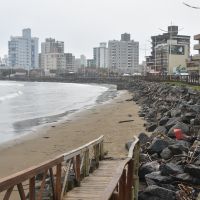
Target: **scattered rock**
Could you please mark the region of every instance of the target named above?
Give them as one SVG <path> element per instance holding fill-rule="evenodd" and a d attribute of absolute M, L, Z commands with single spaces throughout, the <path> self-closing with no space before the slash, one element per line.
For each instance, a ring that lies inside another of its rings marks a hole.
<path fill-rule="evenodd" d="M 146 174 L 148 174 L 159 170 L 160 164 L 156 161 L 151 161 L 153 162 L 149 162 L 142 165 L 139 169 L 139 175 L 140 179 L 144 179 Z"/>
<path fill-rule="evenodd" d="M 164 148 L 168 147 L 169 144 L 168 141 L 167 141 L 163 139 L 154 139 L 150 146 L 149 146 L 147 150 L 150 154 L 157 153 L 161 153 L 163 149 L 166 149 Z"/>

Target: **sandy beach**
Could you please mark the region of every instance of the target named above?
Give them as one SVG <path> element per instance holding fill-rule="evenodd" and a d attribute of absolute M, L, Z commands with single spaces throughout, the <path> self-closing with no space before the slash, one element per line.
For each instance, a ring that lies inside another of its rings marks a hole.
<path fill-rule="evenodd" d="M 0 177 L 4 177 L 39 163 L 76 148 L 92 140 L 97 138 L 101 135 L 105 135 L 105 149 L 109 151 L 109 156 L 124 157 L 126 153 L 124 146 L 126 142 L 144 130 L 143 126 L 144 122 L 138 115 L 139 107 L 132 101 L 125 101 L 133 96 L 128 91 L 121 91 L 119 95 L 108 103 L 99 105 L 82 112 L 74 114 L 70 119 L 56 124 L 51 124 L 50 127 L 41 129 L 38 133 L 16 141 L 4 148 L 0 148 Z M 135 120 L 130 122 L 119 123 L 119 121 L 123 121 L 125 120 Z"/>

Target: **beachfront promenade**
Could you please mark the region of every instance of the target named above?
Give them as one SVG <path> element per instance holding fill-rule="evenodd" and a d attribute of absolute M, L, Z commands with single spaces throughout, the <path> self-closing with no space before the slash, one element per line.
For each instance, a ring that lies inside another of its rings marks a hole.
<path fill-rule="evenodd" d="M 139 141 L 136 137 L 129 150 L 128 156 L 123 158 L 106 157 L 104 149 L 104 136 L 102 136 L 97 139 L 92 141 L 85 145 L 67 153 L 65 153 L 55 158 L 7 177 L 0 179 L 0 190 L 2 199 L 5 200 L 13 199 L 12 195 L 14 192 L 15 199 L 27 200 L 25 199 L 36 200 L 50 199 L 55 200 L 107 200 L 111 199 L 128 200 L 137 200 L 139 180 L 138 178 L 139 156 Z"/>

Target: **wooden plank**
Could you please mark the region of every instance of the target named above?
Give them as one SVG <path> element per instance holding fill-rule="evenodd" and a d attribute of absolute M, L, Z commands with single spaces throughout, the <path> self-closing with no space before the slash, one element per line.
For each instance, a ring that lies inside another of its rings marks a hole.
<path fill-rule="evenodd" d="M 132 180 L 133 174 L 133 161 L 132 158 L 128 164 L 128 167 L 127 180 L 126 195 L 127 193 L 126 198 L 127 200 L 131 200 L 132 198 L 132 193 L 133 179 Z"/>
<path fill-rule="evenodd" d="M 17 185 L 17 186 L 21 200 L 26 200 L 25 194 L 22 183 L 18 184 Z"/>
<path fill-rule="evenodd" d="M 1 192 L 9 188 L 27 180 L 40 173 L 41 173 L 46 170 L 62 162 L 64 158 L 63 156 L 59 156 L 55 158 L 47 161 L 35 166 L 19 172 L 7 177 L 0 179 L 0 192 Z"/>
<path fill-rule="evenodd" d="M 68 181 L 67 180 L 69 172 L 71 165 L 71 160 L 70 160 L 67 167 L 65 174 L 63 185 L 62 187 L 61 198 L 62 199 L 65 193 L 65 189 L 66 189 L 68 185 Z"/>
<path fill-rule="evenodd" d="M 119 181 L 119 199 L 121 200 L 125 200 L 126 198 L 126 169 L 124 169 L 121 177 Z"/>
<path fill-rule="evenodd" d="M 46 178 L 47 174 L 47 169 L 43 174 L 42 182 L 40 188 L 39 192 L 38 193 L 37 200 L 42 200 L 42 196 L 45 185 Z"/>
<path fill-rule="evenodd" d="M 128 158 L 124 160 L 123 160 L 117 169 L 114 176 L 112 178 L 110 182 L 104 192 L 101 197 L 101 200 L 109 200 L 107 199 L 111 198 L 111 196 L 116 187 L 123 172 L 123 170 L 127 164 L 131 159 L 132 158 Z"/>
<path fill-rule="evenodd" d="M 61 194 L 61 172 L 62 168 L 61 163 L 57 165 L 56 170 L 56 200 L 60 200 Z"/>
<path fill-rule="evenodd" d="M 9 200 L 11 194 L 13 190 L 14 186 L 11 187 L 7 190 L 5 195 L 4 196 L 3 200 Z"/>
<path fill-rule="evenodd" d="M 1 192 L 10 188 L 11 187 L 23 182 L 31 178 L 36 175 L 41 173 L 46 170 L 53 167 L 62 162 L 65 160 L 68 160 L 85 151 L 87 148 L 97 144 L 103 142 L 103 140 L 104 136 L 102 136 L 97 139 L 90 142 L 74 150 L 67 153 L 61 155 L 53 159 L 51 159 L 40 164 L 19 172 L 7 177 L 0 179 L 0 192 Z"/>
<path fill-rule="evenodd" d="M 56 200 L 56 195 L 55 186 L 54 179 L 53 170 L 51 167 L 49 170 L 51 184 L 52 190 L 53 196 L 52 194 L 53 198 L 53 200 Z"/>
<path fill-rule="evenodd" d="M 32 177 L 29 181 L 29 199 L 31 200 L 35 200 L 35 177 Z"/>
<path fill-rule="evenodd" d="M 80 174 L 80 170 L 81 160 L 80 155 L 77 155 L 76 158 L 75 167 L 75 171 L 77 184 L 78 188 L 80 185 L 80 177 L 81 179 Z"/>

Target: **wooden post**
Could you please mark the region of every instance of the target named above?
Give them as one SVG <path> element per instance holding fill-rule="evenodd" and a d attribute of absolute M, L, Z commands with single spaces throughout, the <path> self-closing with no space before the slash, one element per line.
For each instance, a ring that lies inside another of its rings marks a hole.
<path fill-rule="evenodd" d="M 103 160 L 104 158 L 104 145 L 103 140 L 100 144 L 100 160 Z"/>
<path fill-rule="evenodd" d="M 56 176 L 56 200 L 62 200 L 60 199 L 61 195 L 61 172 L 62 168 L 61 167 L 61 163 L 57 165 Z"/>
<path fill-rule="evenodd" d="M 133 181 L 134 189 L 133 193 L 134 191 L 134 195 L 133 199 L 135 200 L 138 200 L 139 183 L 138 171 L 139 167 L 139 153 L 140 147 L 139 143 L 137 143 L 134 150 L 133 155 L 134 155 L 133 170 Z"/>
<path fill-rule="evenodd" d="M 130 200 L 134 198 L 132 198 L 132 192 L 133 180 L 132 176 L 133 178 L 133 160 L 130 160 L 129 164 L 128 162 L 128 169 L 127 180 L 126 195 L 126 200 Z"/>
<path fill-rule="evenodd" d="M 22 200 L 26 200 L 25 194 L 22 183 L 18 183 L 20 184 L 17 184 L 18 192 L 19 190 L 20 199 Z"/>
<path fill-rule="evenodd" d="M 7 190 L 5 195 L 4 196 L 3 200 L 9 200 L 11 194 L 13 190 L 14 186 L 13 186 Z"/>
<path fill-rule="evenodd" d="M 93 149 L 94 147 L 94 157 L 96 162 L 96 166 L 98 169 L 99 163 L 99 144 L 95 145 L 94 145 Z"/>
<path fill-rule="evenodd" d="M 84 177 L 89 176 L 90 165 L 89 154 L 89 150 L 88 148 L 85 152 L 84 161 L 84 168 L 83 169 Z"/>
<path fill-rule="evenodd" d="M 89 150 L 88 148 L 85 152 L 85 176 L 89 176 L 90 168 L 90 159 Z"/>
<path fill-rule="evenodd" d="M 29 199 L 31 200 L 35 200 L 35 177 L 32 177 L 29 181 Z"/>
<path fill-rule="evenodd" d="M 81 161 L 80 154 L 76 156 L 76 160 L 75 169 L 76 177 L 77 185 L 79 188 L 80 184 L 80 177 L 81 179 L 80 175 L 80 171 Z"/>
<path fill-rule="evenodd" d="M 126 169 L 124 169 L 121 177 L 119 183 L 119 200 L 125 200 L 126 198 Z"/>
<path fill-rule="evenodd" d="M 119 196 L 118 192 L 114 191 L 116 192 L 113 192 L 111 199 L 112 200 L 119 200 Z"/>

